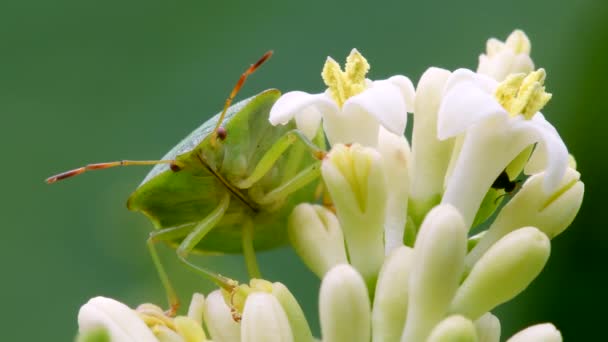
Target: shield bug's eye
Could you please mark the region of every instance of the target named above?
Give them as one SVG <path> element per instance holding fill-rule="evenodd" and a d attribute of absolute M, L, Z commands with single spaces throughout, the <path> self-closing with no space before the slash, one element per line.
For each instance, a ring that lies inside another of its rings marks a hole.
<path fill-rule="evenodd" d="M 223 127 L 219 127 L 217 131 L 217 136 L 221 141 L 225 140 L 227 136 L 227 132 L 225 128 Z"/>
<path fill-rule="evenodd" d="M 182 170 L 182 167 L 181 167 L 175 163 L 171 163 L 170 165 L 170 169 L 174 172 L 178 172 Z"/>

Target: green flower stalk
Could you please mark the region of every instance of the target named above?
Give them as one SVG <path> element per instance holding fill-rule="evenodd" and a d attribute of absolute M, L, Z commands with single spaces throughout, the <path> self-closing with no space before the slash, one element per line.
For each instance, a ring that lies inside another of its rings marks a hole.
<path fill-rule="evenodd" d="M 307 267 L 322 280 L 319 295 L 320 340 L 327 342 L 454 342 L 499 342 L 501 337 L 501 323 L 491 311 L 524 291 L 542 271 L 551 253 L 551 241 L 572 223 L 581 206 L 585 187 L 563 140 L 540 111 L 552 96 L 545 91 L 545 70 L 535 69 L 530 55 L 531 43 L 522 31 L 515 30 L 505 41 L 489 40 L 476 72 L 465 69 L 450 71 L 432 67 L 423 74 L 416 89 L 407 77 L 398 75 L 377 82 L 365 78 L 371 66 L 355 48 L 343 68 L 329 57 L 321 73 L 328 90 L 316 95 L 297 91 L 284 94 L 269 112 L 269 121 L 276 126 L 294 119 L 305 137 L 314 137 L 321 127 L 330 146 L 321 163 L 322 190 L 328 193 L 326 200 L 297 204 L 285 224 L 292 247 Z M 316 340 L 297 299 L 283 283 L 251 278 L 248 283 L 226 282 L 221 290 L 211 292 L 207 297 L 195 293 L 186 316 L 169 317 L 157 305 L 143 304 L 134 310 L 117 301 L 97 296 L 83 306 L 79 314 L 79 341 L 219 342 L 312 342 Z M 506 341 L 510 342 L 562 341 L 561 333 L 552 325 L 548 323 L 528 327 Z M 404 133 L 409 112 L 415 113 L 411 147 Z M 468 236 L 472 229 L 483 231 L 474 236 Z"/>

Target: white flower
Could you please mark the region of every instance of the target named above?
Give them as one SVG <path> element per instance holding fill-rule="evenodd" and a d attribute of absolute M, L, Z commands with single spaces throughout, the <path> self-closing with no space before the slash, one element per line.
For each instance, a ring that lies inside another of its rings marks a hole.
<path fill-rule="evenodd" d="M 435 325 L 439 323 L 445 316 L 458 287 L 464 268 L 464 259 L 466 252 L 466 230 L 461 216 L 457 210 L 450 205 L 439 205 L 431 210 L 422 223 L 413 251 L 413 264 L 409 275 L 407 313 L 404 330 L 401 338 L 401 342 L 420 341 L 425 341 Z"/>
<path fill-rule="evenodd" d="M 348 265 L 343 264 L 336 266 L 326 273 L 321 284 L 319 296 L 319 315 L 323 337 L 323 341 L 331 342 L 338 341 L 367 342 L 371 339 L 371 306 L 367 288 L 362 277 L 355 269 Z"/>
<path fill-rule="evenodd" d="M 523 291 L 539 274 L 547 262 L 550 252 L 550 242 L 548 237 L 536 228 L 532 227 L 524 227 L 511 232 L 495 243 L 479 260 L 473 267 L 460 286 L 452 302 L 450 312 L 462 314 L 471 319 L 475 320 L 498 305 L 510 300 Z"/>
<path fill-rule="evenodd" d="M 445 95 L 438 114 L 438 138 L 445 139 L 465 133 L 464 139 L 456 162 L 448 177 L 442 203 L 449 203 L 457 207 L 464 216 L 466 225 L 470 226 L 484 196 L 498 175 L 525 149 L 534 143 L 538 143 L 532 159 L 537 167 L 541 164 L 546 173 L 544 180 L 544 191 L 550 192 L 558 186 L 568 166 L 569 155 L 566 147 L 556 130 L 538 110 L 543 107 L 550 98 L 550 94 L 545 93 L 543 85 L 545 74 L 543 69 L 528 75 L 513 75 L 500 84 L 494 80 L 465 69 L 459 69 L 452 74 L 446 85 Z"/>
<path fill-rule="evenodd" d="M 156 337 L 136 312 L 124 304 L 110 298 L 102 297 L 94 297 L 80 308 L 78 316 L 79 334 L 85 334 L 90 331 L 101 327 L 106 329 L 110 335 L 111 341 L 122 342 L 158 342 Z"/>
<path fill-rule="evenodd" d="M 344 237 L 337 218 L 333 212 L 326 208 L 318 205 L 313 205 L 306 203 L 302 203 L 294 208 L 288 220 L 288 235 L 292 246 L 298 255 L 307 266 L 320 278 L 330 269 L 337 264 L 347 263 L 347 256 L 344 244 Z"/>
<path fill-rule="evenodd" d="M 246 342 L 271 341 L 284 342 L 293 341 L 293 337 L 287 316 L 277 299 L 269 293 L 261 292 L 256 292 L 249 295 L 245 303 L 243 313 L 243 319 L 241 323 L 241 341 Z"/>
<path fill-rule="evenodd" d="M 205 303 L 204 312 L 204 318 L 207 329 L 214 342 L 232 342 L 241 340 L 241 332 L 240 325 L 233 319 L 229 308 L 224 299 L 220 290 L 216 290 L 209 294 Z"/>
<path fill-rule="evenodd" d="M 285 124 L 295 117 L 297 126 L 309 139 L 315 135 L 322 119 L 327 138 L 332 145 L 339 143 L 357 143 L 367 146 L 376 146 L 381 126 L 394 134 L 403 135 L 406 126 L 407 112 L 413 110 L 414 88 L 412 83 L 407 77 L 398 75 L 385 80 L 373 81 L 364 78 L 369 68 L 367 60 L 354 48 L 347 59 L 344 72 L 336 62 L 328 56 L 322 74 L 328 89 L 320 94 L 310 94 L 300 91 L 294 91 L 284 94 L 274 105 L 270 113 L 269 120 L 274 125 Z"/>
<path fill-rule="evenodd" d="M 468 254 L 465 262 L 466 266 L 469 270 L 489 248 L 505 235 L 519 228 L 526 226 L 532 226 L 537 228 L 552 239 L 566 229 L 573 221 L 581 206 L 584 193 L 584 185 L 580 180 L 580 174 L 572 168 L 568 168 L 566 174 L 558 188 L 554 192 L 546 194 L 542 190 L 542 184 L 545 173 L 538 173 L 528 178 L 521 188 L 515 195 L 500 211 L 494 221 L 481 237 L 478 243 Z"/>
<path fill-rule="evenodd" d="M 519 332 L 506 341 L 509 342 L 561 342 L 562 338 L 561 333 L 557 330 L 553 324 L 547 323 L 531 326 Z"/>
<path fill-rule="evenodd" d="M 347 146 L 339 144 L 332 148 L 323 161 L 321 169 L 324 181 L 333 201 L 344 237 L 349 263 L 359 271 L 365 280 L 370 290 L 374 288 L 380 268 L 384 260 L 385 253 L 384 228 L 389 188 L 385 180 L 386 175 L 382 156 L 375 149 L 358 145 Z"/>
<path fill-rule="evenodd" d="M 517 73 L 530 73 L 534 68 L 534 64 L 530 56 L 531 45 L 529 39 L 523 31 L 519 30 L 515 30 L 509 36 L 504 43 L 494 38 L 488 40 L 486 46 L 486 54 L 480 55 L 477 72 L 493 78 L 498 81 L 502 81 L 512 74 Z"/>
<path fill-rule="evenodd" d="M 427 212 L 441 201 L 441 197 L 444 190 L 444 180 L 454 145 L 453 139 L 440 141 L 437 136 L 437 127 L 438 113 L 446 82 L 451 74 L 448 70 L 432 67 L 424 72 L 417 85 L 412 138 L 411 172 L 410 177 L 411 182 L 408 207 L 408 214 L 416 226 L 420 225 Z M 410 225 L 408 233 L 416 228 Z"/>

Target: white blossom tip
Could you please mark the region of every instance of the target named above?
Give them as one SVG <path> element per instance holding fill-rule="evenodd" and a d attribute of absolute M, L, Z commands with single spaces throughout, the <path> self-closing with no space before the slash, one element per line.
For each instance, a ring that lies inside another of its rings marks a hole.
<path fill-rule="evenodd" d="M 521 331 L 507 340 L 507 342 L 562 342 L 562 337 L 560 331 L 556 329 L 555 325 L 548 323 L 543 323 L 545 324 L 540 324 L 529 327 Z"/>

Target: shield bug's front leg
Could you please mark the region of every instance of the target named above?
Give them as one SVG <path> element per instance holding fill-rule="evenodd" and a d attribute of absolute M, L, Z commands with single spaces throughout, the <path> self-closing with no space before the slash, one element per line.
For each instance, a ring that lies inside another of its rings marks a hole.
<path fill-rule="evenodd" d="M 252 199 L 259 205 L 269 205 L 285 197 L 307 185 L 319 177 L 321 173 L 321 162 L 315 162 L 284 183 L 272 190 L 266 193 L 262 193 L 256 188 L 252 188 L 252 190 L 257 190 L 249 193 Z"/>
<path fill-rule="evenodd" d="M 312 153 L 315 158 L 321 160 L 325 156 L 326 152 L 317 146 L 306 137 L 303 133 L 298 130 L 291 130 L 277 140 L 263 156 L 255 167 L 253 171 L 247 178 L 234 182 L 234 184 L 237 188 L 244 189 L 250 188 L 266 174 L 289 147 L 298 140 L 302 141 L 305 145 Z"/>

